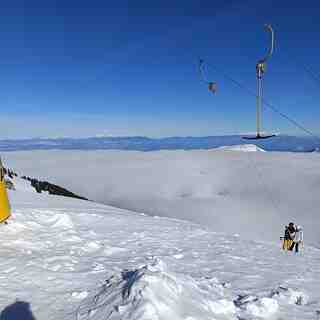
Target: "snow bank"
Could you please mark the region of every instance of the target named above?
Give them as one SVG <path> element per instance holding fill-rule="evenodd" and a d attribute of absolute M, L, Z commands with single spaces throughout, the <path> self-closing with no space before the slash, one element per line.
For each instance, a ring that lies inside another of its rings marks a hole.
<path fill-rule="evenodd" d="M 211 288 L 211 291 L 205 291 L 199 288 L 195 280 L 190 277 L 176 274 L 170 272 L 164 262 L 158 259 L 146 265 L 134 270 L 124 270 L 118 275 L 110 278 L 96 291 L 83 301 L 78 310 L 77 315 L 79 320 L 87 320 L 116 319 L 129 320 L 133 319 L 146 320 L 155 319 L 160 320 L 173 319 L 177 320 L 194 319 L 200 320 L 215 319 L 235 319 L 236 308 L 233 302 L 222 297 L 219 288 Z"/>
<path fill-rule="evenodd" d="M 291 288 L 288 288 L 284 286 L 279 286 L 279 287 L 271 292 L 270 296 L 276 299 L 281 303 L 287 303 L 293 305 L 297 305 L 302 306 L 300 305 L 305 305 L 308 303 L 309 299 L 308 295 L 303 291 Z"/>
<path fill-rule="evenodd" d="M 224 146 L 216 148 L 219 150 L 228 151 L 234 151 L 251 152 L 264 152 L 266 151 L 256 145 L 250 144 L 244 144 L 246 145 L 242 145 Z"/>
<path fill-rule="evenodd" d="M 247 310 L 249 314 L 251 314 L 256 317 L 261 318 L 268 318 L 276 312 L 278 311 L 278 304 L 274 299 L 268 298 L 261 298 L 263 299 L 259 300 L 255 303 L 250 304 L 247 306 Z"/>
<path fill-rule="evenodd" d="M 268 293 L 262 286 L 254 289 L 259 295 L 239 295 L 234 299 L 230 289 L 231 285 L 222 284 L 215 278 L 194 278 L 187 275 L 171 271 L 162 259 L 154 259 L 147 264 L 132 270 L 125 270 L 107 279 L 98 289 L 93 291 L 83 299 L 77 311 L 77 320 L 84 320 L 118 319 L 127 320 L 137 319 L 142 320 L 162 320 L 173 319 L 177 320 L 194 319 L 200 320 L 215 319 L 237 320 L 242 319 L 275 319 L 282 312 L 288 309 L 298 314 L 298 310 L 293 310 L 291 305 L 302 306 L 308 306 L 308 296 L 301 291 L 281 286 Z"/>
<path fill-rule="evenodd" d="M 15 178 L 10 178 L 6 177 L 6 179 L 11 181 L 13 184 L 16 191 L 21 192 L 30 192 L 34 193 L 35 191 L 36 190 L 32 187 L 30 182 L 20 178 L 14 177 Z"/>

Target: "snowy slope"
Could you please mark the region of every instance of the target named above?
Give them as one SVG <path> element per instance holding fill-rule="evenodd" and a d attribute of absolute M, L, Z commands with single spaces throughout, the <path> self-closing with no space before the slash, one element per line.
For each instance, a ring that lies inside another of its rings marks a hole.
<path fill-rule="evenodd" d="M 308 246 L 301 256 L 281 251 L 278 245 L 254 241 L 245 241 L 240 236 L 213 232 L 190 222 L 147 216 L 85 201 L 20 191 L 9 191 L 14 214 L 7 225 L 1 225 L 0 232 L 2 242 L 0 260 L 0 304 L 2 312 L 0 319 L 31 319 L 30 312 L 26 307 L 28 302 L 35 319 L 44 320 L 90 319 L 95 320 L 117 319 L 134 320 L 195 319 L 199 320 L 226 319 L 316 319 L 320 306 L 319 250 Z M 21 315 L 17 318 L 12 316 L 19 305 Z"/>
<path fill-rule="evenodd" d="M 292 220 L 304 227 L 307 242 L 320 246 L 320 221 L 319 217 L 320 199 L 318 192 L 320 185 L 320 153 L 303 154 L 268 152 L 233 152 L 214 149 L 216 150 L 143 152 L 121 151 L 49 151 L 17 152 L 4 154 L 4 164 L 20 173 L 52 181 L 90 199 L 115 206 L 154 215 L 177 218 L 194 222 L 210 227 L 214 231 L 240 234 L 248 239 L 257 239 L 277 241 L 283 233 L 284 225 Z"/>
<path fill-rule="evenodd" d="M 28 192 L 35 193 L 35 190 L 31 185 L 30 181 L 28 181 L 24 179 L 18 178 L 16 177 L 10 178 L 7 176 L 6 175 L 6 180 L 8 180 L 12 182 L 16 191 L 23 192 Z"/>

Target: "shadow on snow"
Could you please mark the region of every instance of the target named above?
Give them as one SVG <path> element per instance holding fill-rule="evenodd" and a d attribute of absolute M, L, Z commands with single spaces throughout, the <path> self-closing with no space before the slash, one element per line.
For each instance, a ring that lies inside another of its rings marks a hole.
<path fill-rule="evenodd" d="M 0 320 L 36 320 L 32 313 L 30 305 L 28 302 L 21 301 L 17 301 L 10 305 L 9 305 L 3 309 L 0 315 Z"/>

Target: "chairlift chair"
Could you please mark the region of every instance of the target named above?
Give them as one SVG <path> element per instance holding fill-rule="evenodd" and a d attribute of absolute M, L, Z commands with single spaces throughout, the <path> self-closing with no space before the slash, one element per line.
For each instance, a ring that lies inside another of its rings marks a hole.
<path fill-rule="evenodd" d="M 206 73 L 204 69 L 204 60 L 200 59 L 199 60 L 199 71 L 200 77 L 202 82 L 206 83 L 208 86 L 209 91 L 213 93 L 214 94 L 216 94 L 217 90 L 217 83 L 215 82 L 211 82 L 207 80 Z"/>

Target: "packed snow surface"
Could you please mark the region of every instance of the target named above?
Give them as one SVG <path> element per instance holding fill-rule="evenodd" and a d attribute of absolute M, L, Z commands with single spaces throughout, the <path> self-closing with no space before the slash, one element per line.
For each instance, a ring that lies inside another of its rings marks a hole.
<path fill-rule="evenodd" d="M 141 152 L 133 151 L 48 151 L 16 152 L 3 154 L 5 165 L 14 169 L 19 173 L 55 183 L 89 199 L 126 209 L 145 213 L 149 215 L 177 218 L 187 220 L 207 226 L 212 230 L 241 235 L 247 239 L 264 240 L 278 242 L 283 233 L 284 225 L 292 221 L 304 227 L 306 242 L 320 246 L 320 221 L 319 217 L 320 199 L 318 192 L 320 185 L 320 153 L 300 154 L 296 153 L 260 152 L 237 152 L 215 149 L 213 150 Z"/>
<path fill-rule="evenodd" d="M 239 236 L 216 232 L 191 222 L 144 215 L 86 201 L 33 193 L 21 184 L 17 191 L 9 191 L 13 212 L 8 225 L 2 225 L 0 229 L 2 244 L 0 259 L 0 306 L 2 311 L 0 319 L 20 320 L 65 320 L 69 319 L 86 320 L 166 320 L 261 319 L 316 319 L 320 312 L 320 284 L 319 271 L 320 250 L 307 245 L 300 255 L 282 251 L 279 244 L 269 243 L 255 239 L 248 241 Z M 13 181 L 19 186 L 18 178 Z"/>

